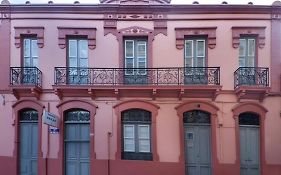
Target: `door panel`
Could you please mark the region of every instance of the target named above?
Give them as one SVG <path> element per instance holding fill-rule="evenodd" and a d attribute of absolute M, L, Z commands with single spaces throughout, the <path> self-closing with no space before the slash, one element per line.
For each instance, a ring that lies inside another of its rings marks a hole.
<path fill-rule="evenodd" d="M 240 124 L 240 153 L 241 171 L 241 175 L 259 175 L 260 168 L 259 151 L 259 127 L 247 126 L 241 126 Z"/>
<path fill-rule="evenodd" d="M 210 175 L 211 173 L 211 160 L 210 129 L 210 125 L 197 125 L 185 124 L 185 141 L 186 169 L 186 174 L 191 175 Z"/>
<path fill-rule="evenodd" d="M 38 166 L 37 162 L 38 148 L 38 126 L 37 122 L 21 122 L 20 125 L 20 171 L 20 175 L 36 175 L 37 173 Z"/>

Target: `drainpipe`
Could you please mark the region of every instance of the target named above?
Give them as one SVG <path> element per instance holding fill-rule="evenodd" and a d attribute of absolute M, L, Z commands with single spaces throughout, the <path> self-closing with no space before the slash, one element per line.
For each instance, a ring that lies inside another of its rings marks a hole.
<path fill-rule="evenodd" d="M 109 131 L 107 134 L 108 141 L 107 139 L 108 143 L 107 142 L 108 147 L 108 152 L 107 167 L 107 175 L 110 175 L 111 174 L 110 169 L 110 138 L 112 135 L 111 131 L 110 133 Z"/>

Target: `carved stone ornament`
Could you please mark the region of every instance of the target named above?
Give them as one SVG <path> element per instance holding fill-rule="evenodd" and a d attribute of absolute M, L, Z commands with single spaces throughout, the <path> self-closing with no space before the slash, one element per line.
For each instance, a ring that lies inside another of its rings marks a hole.
<path fill-rule="evenodd" d="M 217 27 L 203 27 L 201 28 L 175 28 L 176 34 L 176 48 L 181 50 L 182 49 L 184 48 L 184 40 L 186 36 L 207 36 L 208 42 L 208 46 L 210 49 L 214 49 L 216 45 L 216 31 Z"/>
<path fill-rule="evenodd" d="M 22 44 L 21 41 L 22 41 L 21 38 L 23 36 L 36 36 L 37 40 L 37 44 L 39 48 L 43 48 L 44 46 L 44 27 L 14 27 L 15 31 L 15 46 L 18 48 L 20 48 Z"/>
<path fill-rule="evenodd" d="M 88 48 L 92 50 L 96 48 L 96 28 L 80 28 L 62 27 L 58 27 L 59 33 L 58 38 L 59 42 L 58 43 L 60 48 L 63 49 L 66 47 L 67 40 L 67 36 L 76 36 L 87 37 L 88 41 Z"/>
<path fill-rule="evenodd" d="M 232 44 L 233 48 L 238 48 L 239 46 L 239 40 L 241 35 L 257 36 L 257 43 L 259 48 L 264 48 L 265 44 L 265 31 L 266 27 L 238 27 L 234 26 L 233 28 L 232 26 L 232 39 L 233 37 Z"/>

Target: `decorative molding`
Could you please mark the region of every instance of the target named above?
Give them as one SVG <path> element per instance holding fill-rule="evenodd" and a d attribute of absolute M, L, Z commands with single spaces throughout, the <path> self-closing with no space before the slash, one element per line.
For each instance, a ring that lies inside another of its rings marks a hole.
<path fill-rule="evenodd" d="M 208 40 L 208 46 L 210 49 L 214 49 L 216 45 L 216 31 L 217 27 L 202 27 L 200 28 L 175 28 L 176 34 L 176 48 L 181 50 L 182 49 L 184 48 L 184 38 L 187 36 L 207 36 Z"/>
<path fill-rule="evenodd" d="M 96 28 L 81 28 L 63 27 L 58 27 L 59 34 L 58 37 L 59 42 L 58 43 L 60 48 L 63 49 L 66 47 L 67 39 L 68 36 L 78 36 L 87 37 L 88 41 L 88 48 L 92 50 L 96 48 Z"/>
<path fill-rule="evenodd" d="M 136 20 L 140 21 L 144 20 L 153 21 L 154 28 L 153 33 L 155 36 L 161 33 L 167 36 L 167 15 L 165 14 L 104 14 L 104 36 L 105 36 L 110 33 L 116 36 L 117 30 L 117 21 L 122 20 Z"/>
<path fill-rule="evenodd" d="M 261 27 L 241 27 L 236 26 L 232 27 L 232 39 L 233 37 L 232 44 L 233 48 L 238 48 L 239 46 L 239 40 L 242 34 L 243 35 L 253 35 L 257 36 L 257 41 L 258 47 L 262 49 L 265 45 L 265 31 L 266 27 L 265 26 Z"/>
<path fill-rule="evenodd" d="M 162 5 L 166 5 L 170 4 L 171 0 L 100 0 L 100 3 L 103 4 L 113 4 L 130 5 L 148 5 L 155 4 Z"/>
<path fill-rule="evenodd" d="M 22 44 L 22 36 L 36 36 L 37 40 L 37 44 L 39 48 L 43 48 L 44 46 L 44 27 L 14 27 L 15 31 L 15 44 L 16 48 L 20 48 Z"/>

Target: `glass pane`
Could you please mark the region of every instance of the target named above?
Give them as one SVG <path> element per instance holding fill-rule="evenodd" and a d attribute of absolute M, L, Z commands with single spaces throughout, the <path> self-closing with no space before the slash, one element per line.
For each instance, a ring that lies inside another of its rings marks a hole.
<path fill-rule="evenodd" d="M 78 139 L 77 133 L 78 135 L 77 129 L 77 125 L 75 124 L 66 124 L 65 127 L 65 139 L 68 140 L 74 140 Z"/>
<path fill-rule="evenodd" d="M 78 145 L 76 143 L 66 142 L 66 147 L 65 152 L 66 150 L 65 155 L 67 159 L 71 158 L 73 159 L 77 158 L 77 157 L 76 153 L 77 155 L 76 148 Z"/>
<path fill-rule="evenodd" d="M 24 60 L 24 67 L 30 67 L 31 65 L 30 64 L 31 60 L 30 62 L 30 57 L 25 57 Z"/>
<path fill-rule="evenodd" d="M 245 67 L 245 58 L 244 57 L 240 57 L 239 60 L 239 67 Z"/>
<path fill-rule="evenodd" d="M 90 140 L 90 124 L 79 124 L 80 128 L 80 139 L 85 141 L 86 140 Z"/>
<path fill-rule="evenodd" d="M 80 144 L 80 158 L 84 159 L 88 159 L 89 157 L 90 148 L 88 147 L 90 146 L 89 143 L 90 142 L 83 142 L 81 143 Z"/>
<path fill-rule="evenodd" d="M 239 39 L 239 44 L 240 42 L 239 47 L 239 56 L 245 56 L 246 54 L 246 40 L 244 39 Z"/>
<path fill-rule="evenodd" d="M 239 115 L 239 125 L 260 125 L 260 123 L 259 116 L 253 113 L 243 113 Z"/>
<path fill-rule="evenodd" d="M 68 45 L 69 43 L 68 49 L 69 47 L 69 57 L 77 57 L 77 40 L 69 40 Z"/>
<path fill-rule="evenodd" d="M 124 125 L 124 138 L 134 138 L 134 125 Z"/>
<path fill-rule="evenodd" d="M 125 43 L 125 57 L 134 57 L 134 41 L 132 40 L 126 40 Z"/>
<path fill-rule="evenodd" d="M 88 58 L 88 40 L 80 40 L 79 43 L 79 57 L 82 58 Z"/>
<path fill-rule="evenodd" d="M 184 123 L 201 123 L 210 124 L 211 120 L 210 119 L 210 114 L 203 111 L 198 110 L 194 110 L 192 111 L 184 112 L 184 116 L 183 119 Z"/>
<path fill-rule="evenodd" d="M 139 68 L 146 68 L 146 66 L 145 62 L 139 62 L 138 67 Z"/>
<path fill-rule="evenodd" d="M 31 43 L 32 53 L 32 55 L 30 56 L 34 57 L 38 57 L 38 51 L 37 40 L 33 40 L 31 41 L 32 45 Z"/>
<path fill-rule="evenodd" d="M 82 58 L 80 59 L 80 63 L 79 67 L 88 67 L 88 59 L 86 58 Z"/>
<path fill-rule="evenodd" d="M 137 57 L 146 57 L 146 42 L 142 41 L 140 42 L 138 42 L 137 49 Z"/>
<path fill-rule="evenodd" d="M 69 57 L 69 67 L 77 67 L 77 58 L 75 57 Z"/>
<path fill-rule="evenodd" d="M 124 139 L 124 151 L 129 151 L 134 152 L 135 150 L 135 144 L 134 139 Z"/>
<path fill-rule="evenodd" d="M 185 67 L 192 67 L 192 59 L 190 58 L 186 58 L 185 61 Z"/>
<path fill-rule="evenodd" d="M 139 140 L 139 152 L 150 152 L 150 140 L 146 139 L 141 139 L 143 140 Z"/>
<path fill-rule="evenodd" d="M 186 40 L 185 43 L 185 57 L 192 57 L 193 55 L 193 51 L 192 53 L 193 47 L 192 49 L 193 45 L 193 41 L 191 40 Z"/>
<path fill-rule="evenodd" d="M 248 65 L 246 66 L 251 67 L 255 67 L 255 62 L 254 64 L 255 58 L 254 57 L 250 57 L 249 55 L 248 60 Z"/>
<path fill-rule="evenodd" d="M 193 65 L 196 67 L 204 67 L 205 65 L 205 58 L 203 57 L 198 57 L 197 60 L 197 65 Z"/>
<path fill-rule="evenodd" d="M 24 57 L 30 57 L 30 39 L 24 39 Z"/>
<path fill-rule="evenodd" d="M 138 132 L 139 130 L 138 135 L 139 133 L 139 138 L 142 139 L 149 139 L 150 138 L 150 134 L 149 125 L 139 125 Z"/>
<path fill-rule="evenodd" d="M 125 66 L 125 68 L 134 68 L 134 63 L 132 58 L 126 58 L 125 63 L 126 61 Z"/>
<path fill-rule="evenodd" d="M 248 56 L 255 56 L 255 39 L 249 39 L 248 42 Z"/>
<path fill-rule="evenodd" d="M 32 66 L 34 67 L 38 67 L 38 57 L 34 57 L 36 58 L 32 58 L 32 64 L 33 62 Z"/>
<path fill-rule="evenodd" d="M 205 57 L 205 41 L 203 40 L 197 40 L 197 56 L 204 57 Z"/>

